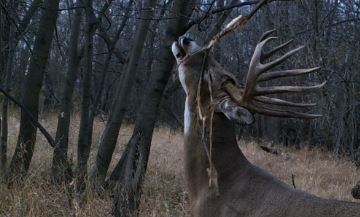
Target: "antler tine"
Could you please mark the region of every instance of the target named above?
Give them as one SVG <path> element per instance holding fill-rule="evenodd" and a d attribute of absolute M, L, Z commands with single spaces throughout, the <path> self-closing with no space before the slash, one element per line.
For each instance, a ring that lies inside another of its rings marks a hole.
<path fill-rule="evenodd" d="M 244 92 L 243 99 L 246 100 L 250 99 L 252 94 L 256 91 L 256 83 L 259 75 L 264 72 L 266 71 L 264 66 L 261 62 L 261 58 L 263 53 L 263 48 L 265 44 L 271 40 L 276 39 L 276 37 L 269 37 L 272 32 L 274 32 L 274 30 L 267 32 L 263 34 L 261 42 L 258 43 L 256 47 L 252 58 L 250 64 L 248 73 L 246 79 L 245 89 Z"/>
<path fill-rule="evenodd" d="M 270 51 L 265 53 L 265 51 L 262 56 L 261 61 L 263 61 L 267 59 L 273 55 L 273 54 L 282 49 L 290 44 L 295 40 L 292 39 L 276 47 Z"/>
<path fill-rule="evenodd" d="M 317 105 L 317 103 L 298 103 L 289 101 L 276 98 L 269 97 L 263 96 L 257 96 L 259 97 L 255 97 L 254 100 L 262 103 L 281 106 L 299 107 L 312 107 Z"/>
<path fill-rule="evenodd" d="M 261 114 L 277 117 L 292 118 L 311 119 L 322 117 L 322 115 L 316 114 L 311 114 L 300 112 L 288 110 L 280 110 L 273 108 L 266 108 L 260 105 L 253 103 L 252 103 L 251 107 L 253 111 L 254 111 Z"/>
<path fill-rule="evenodd" d="M 276 32 L 276 29 L 271 29 L 273 30 L 270 30 L 264 33 L 263 34 L 260 38 L 259 42 L 258 43 L 262 42 L 264 40 L 269 37 L 272 33 Z"/>
<path fill-rule="evenodd" d="M 251 93 L 255 92 L 256 84 L 258 77 L 267 70 L 267 65 L 263 65 L 261 62 L 261 58 L 263 54 L 263 48 L 265 44 L 272 40 L 276 39 L 278 37 L 269 37 L 272 32 L 274 32 L 274 30 L 266 33 L 262 36 L 262 40 L 258 43 L 256 47 L 252 58 L 250 64 L 249 70 L 247 75 L 244 94 L 243 98 L 246 100 L 246 99 L 251 98 Z"/>
<path fill-rule="evenodd" d="M 258 75 L 264 71 L 265 71 L 264 66 L 261 62 L 262 57 L 263 53 L 263 49 L 266 43 L 267 43 L 271 40 L 277 39 L 277 37 L 267 37 L 267 38 L 258 43 L 256 47 L 252 58 L 250 64 L 249 73 L 252 72 L 257 75 Z M 259 67 L 258 69 L 255 67 Z"/>
<path fill-rule="evenodd" d="M 289 93 L 308 92 L 322 88 L 326 83 L 326 81 L 318 85 L 310 86 L 283 86 L 265 87 L 258 87 L 255 92 L 254 95 L 258 96 L 263 95 L 267 95 L 283 93 Z"/>
<path fill-rule="evenodd" d="M 282 56 L 274 60 L 273 61 L 266 64 L 264 64 L 264 72 L 280 64 L 298 52 L 305 47 L 303 46 L 301 46 L 288 52 Z"/>
<path fill-rule="evenodd" d="M 225 92 L 226 91 L 233 101 L 239 105 L 247 108 L 255 112 L 266 115 L 278 117 L 299 118 L 308 119 L 312 119 L 321 117 L 321 115 L 315 114 L 309 114 L 295 111 L 287 110 L 280 110 L 272 107 L 272 105 L 284 106 L 295 107 L 311 107 L 316 105 L 316 103 L 296 103 L 275 98 L 272 98 L 264 96 L 257 96 L 253 98 L 253 100 L 249 99 L 245 99 L 243 94 L 244 90 L 238 87 L 234 83 L 229 82 L 224 85 Z M 266 104 L 268 106 L 265 109 Z"/>
<path fill-rule="evenodd" d="M 278 71 L 268 72 L 259 76 L 258 79 L 259 82 L 272 80 L 275 79 L 283 77 L 288 77 L 302 75 L 311 73 L 320 69 L 322 67 L 313 67 L 315 68 L 305 69 L 300 69 L 288 70 Z"/>

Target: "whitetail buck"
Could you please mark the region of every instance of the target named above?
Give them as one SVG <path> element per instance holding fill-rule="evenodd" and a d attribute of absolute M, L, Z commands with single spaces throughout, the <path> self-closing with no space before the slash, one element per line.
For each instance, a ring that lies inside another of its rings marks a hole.
<path fill-rule="evenodd" d="M 257 45 L 247 74 L 245 86 L 240 86 L 231 74 L 225 71 L 209 54 L 207 50 L 200 47 L 189 38 L 181 37 L 172 45 L 172 51 L 178 63 L 179 78 L 186 93 L 186 97 L 184 117 L 185 151 L 185 166 L 186 178 L 189 192 L 192 216 L 197 217 L 360 217 L 360 204 L 320 198 L 311 194 L 297 190 L 280 181 L 265 171 L 251 164 L 242 153 L 236 142 L 232 120 L 249 124 L 253 122 L 253 112 L 271 116 L 294 118 L 315 118 L 320 116 L 297 111 L 315 104 L 292 102 L 270 97 L 271 94 L 309 92 L 322 87 L 325 83 L 318 85 L 305 87 L 299 86 L 284 86 L 264 87 L 260 86 L 261 82 L 283 77 L 295 76 L 313 72 L 319 68 L 278 71 L 269 72 L 269 70 L 280 64 L 302 48 L 295 49 L 272 61 L 268 60 L 273 54 L 288 45 L 289 43 L 281 45 L 266 53 L 262 50 L 266 43 L 275 38 L 270 36 L 273 30 L 264 34 Z M 209 179 L 211 184 L 209 188 Z"/>

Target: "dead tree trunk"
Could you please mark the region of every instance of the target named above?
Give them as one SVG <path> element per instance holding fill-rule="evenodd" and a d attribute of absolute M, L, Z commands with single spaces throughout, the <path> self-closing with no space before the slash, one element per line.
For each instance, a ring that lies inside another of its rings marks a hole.
<path fill-rule="evenodd" d="M 77 73 L 81 57 L 79 53 L 78 46 L 80 31 L 80 26 L 82 14 L 82 9 L 78 7 L 73 15 L 72 29 L 70 39 L 70 47 L 68 63 L 68 67 L 64 84 L 64 88 L 62 92 L 61 105 L 60 112 L 58 118 L 58 122 L 56 136 L 55 140 L 57 145 L 54 150 L 52 170 L 54 179 L 60 183 L 64 180 L 65 176 L 67 158 L 69 133 L 70 117 L 71 106 L 72 104 L 71 99 L 73 92 Z M 75 5 L 80 7 L 80 2 Z"/>
<path fill-rule="evenodd" d="M 141 192 L 141 188 L 146 170 L 147 166 L 154 126 L 156 121 L 159 107 L 164 90 L 170 76 L 174 61 L 171 52 L 170 46 L 175 39 L 186 31 L 186 26 L 191 10 L 192 2 L 179 0 L 174 0 L 173 11 L 178 18 L 168 22 L 165 30 L 166 34 L 160 52 L 159 58 L 154 67 L 154 69 L 150 76 L 150 80 L 141 104 L 137 117 L 133 134 L 122 157 L 112 175 L 112 179 L 118 181 L 113 202 L 114 204 L 113 208 L 115 216 L 137 216 L 140 202 Z"/>
<path fill-rule="evenodd" d="M 58 15 L 59 0 L 46 0 L 44 3 L 39 26 L 36 37 L 32 56 L 28 73 L 26 77 L 25 84 L 23 91 L 22 100 L 23 104 L 29 109 L 36 118 L 38 117 L 39 101 L 39 95 L 42 84 L 44 71 L 46 66 L 50 51 L 50 47 Z M 22 178 L 26 175 L 32 158 L 36 137 L 36 128 L 32 123 L 29 117 L 22 110 L 21 114 L 20 129 L 16 149 L 9 167 L 8 178 L 10 182 L 15 179 Z"/>
<path fill-rule="evenodd" d="M 128 95 L 131 91 L 135 80 L 135 76 L 144 45 L 151 19 L 153 16 L 155 9 L 156 0 L 149 0 L 147 3 L 147 9 L 142 11 L 140 16 L 150 19 L 141 19 L 135 34 L 133 47 L 131 51 L 127 67 L 120 85 L 117 89 L 116 97 L 113 102 L 110 117 L 103 132 L 100 143 L 96 159 L 96 163 L 93 174 L 97 176 L 93 178 L 97 187 L 101 185 L 105 178 L 117 140 L 119 132 L 127 107 L 129 99 Z"/>

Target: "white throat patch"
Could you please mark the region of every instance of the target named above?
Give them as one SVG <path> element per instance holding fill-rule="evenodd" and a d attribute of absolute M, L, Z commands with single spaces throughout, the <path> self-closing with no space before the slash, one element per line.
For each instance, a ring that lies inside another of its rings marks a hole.
<path fill-rule="evenodd" d="M 171 49 L 174 56 L 177 62 L 178 66 L 178 71 L 179 79 L 185 92 L 187 97 L 186 97 L 184 113 L 184 134 L 188 134 L 191 123 L 191 117 L 192 117 L 190 109 L 188 100 L 189 88 L 186 83 L 186 70 L 185 66 L 181 63 L 184 58 L 188 55 L 192 54 L 200 50 L 201 48 L 197 43 L 190 39 L 185 37 L 180 37 L 177 41 L 173 43 Z"/>
<path fill-rule="evenodd" d="M 189 108 L 188 102 L 188 98 L 187 96 L 185 102 L 184 117 L 184 132 L 185 136 L 189 131 L 191 122 L 191 114 Z"/>
<path fill-rule="evenodd" d="M 178 74 L 180 82 L 187 96 L 188 94 L 188 88 L 186 84 L 185 75 L 186 77 L 185 73 L 186 73 L 183 65 L 179 65 L 178 70 Z"/>
<path fill-rule="evenodd" d="M 186 94 L 185 106 L 184 113 L 184 134 L 187 134 L 189 131 L 191 120 L 191 114 L 189 109 L 188 100 L 188 88 L 185 81 L 185 70 L 183 66 L 181 65 L 179 65 L 178 71 L 179 79 L 184 90 Z"/>

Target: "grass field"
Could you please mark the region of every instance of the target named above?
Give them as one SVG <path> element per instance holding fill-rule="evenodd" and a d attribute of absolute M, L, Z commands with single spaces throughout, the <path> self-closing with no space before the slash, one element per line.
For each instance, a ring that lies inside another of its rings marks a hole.
<path fill-rule="evenodd" d="M 240 147 L 251 162 L 267 170 L 285 182 L 292 184 L 292 173 L 297 188 L 327 198 L 355 201 L 351 196 L 350 191 L 352 187 L 360 178 L 360 173 L 348 159 L 335 159 L 330 154 L 317 149 L 311 149 L 295 150 L 290 148 L 276 147 L 282 153 L 276 156 L 262 151 L 256 142 L 240 142 Z M 67 196 L 61 189 L 53 187 L 50 181 L 50 171 L 52 156 L 52 150 L 42 135 L 38 135 L 38 140 L 29 175 L 24 186 L 7 189 L 5 185 L 0 185 L 0 216 L 19 217 L 48 217 L 67 216 L 98 217 L 111 216 L 111 199 L 108 195 L 100 198 L 89 192 L 87 196 L 87 205 L 82 209 L 77 208 L 76 204 L 69 205 Z M 189 216 L 187 194 L 184 182 L 182 163 L 183 151 L 182 147 L 183 139 L 181 132 L 172 131 L 168 128 L 160 127 L 155 130 L 148 171 L 146 177 L 141 207 L 141 217 L 174 217 Z M 127 126 L 121 130 L 115 155 L 112 162 L 112 167 L 120 157 L 123 147 L 132 132 L 131 126 Z M 10 117 L 9 158 L 11 157 L 16 141 L 20 121 L 14 117 Z M 77 117 L 72 120 L 70 142 L 70 155 L 75 161 L 76 157 L 76 145 L 79 126 L 79 121 Z M 92 150 L 89 167 L 91 167 L 96 153 L 97 144 L 104 126 L 104 122 L 96 121 L 94 128 L 94 146 Z M 54 134 L 56 127 L 56 116 L 50 115 L 40 121 Z"/>

